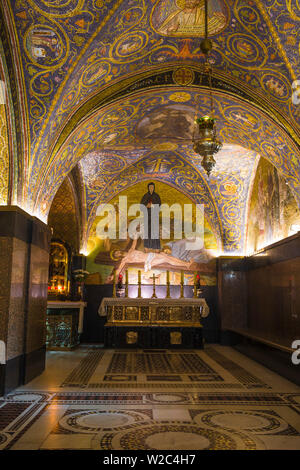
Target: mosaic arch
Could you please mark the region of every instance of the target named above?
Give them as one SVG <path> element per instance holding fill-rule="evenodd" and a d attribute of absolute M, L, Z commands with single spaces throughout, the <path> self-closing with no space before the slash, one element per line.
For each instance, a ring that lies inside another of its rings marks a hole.
<path fill-rule="evenodd" d="M 235 145 L 225 145 L 223 149 L 218 156 L 216 168 L 213 176 L 208 180 L 201 172 L 200 159 L 195 156 L 187 160 L 184 150 L 169 151 L 165 150 L 151 152 L 125 169 L 124 163 L 127 153 L 119 151 L 117 155 L 111 152 L 102 152 L 89 154 L 81 160 L 80 165 L 85 183 L 85 190 L 87 205 L 87 237 L 95 216 L 98 205 L 108 201 L 122 190 L 141 180 L 150 178 L 168 182 L 188 196 L 196 203 L 204 203 L 206 207 L 206 212 L 217 237 L 226 251 L 237 252 L 243 249 L 245 236 L 246 212 L 249 188 L 255 172 L 257 157 L 256 153 Z M 232 167 L 232 157 L 237 161 L 233 171 Z"/>
<path fill-rule="evenodd" d="M 247 252 L 252 253 L 262 248 L 299 231 L 300 229 L 300 211 L 296 201 L 286 181 L 272 164 L 263 158 L 261 158 L 258 165 L 250 196 L 247 235 Z"/>
<path fill-rule="evenodd" d="M 152 69 L 185 67 L 185 73 L 171 74 L 173 84 L 181 85 L 183 93 L 185 85 L 197 85 L 197 74 L 195 70 L 203 60 L 199 47 L 199 36 L 203 27 L 202 2 L 195 0 L 195 23 L 197 31 L 186 24 L 182 14 L 178 12 L 178 0 L 127 0 L 48 2 L 44 0 L 3 0 L 1 4 L 0 29 L 11 85 L 17 135 L 15 155 L 13 190 L 16 203 L 46 221 L 52 198 L 65 177 L 81 158 L 91 152 L 100 150 L 97 146 L 105 144 L 105 149 L 116 150 L 119 145 L 140 153 L 137 158 L 132 157 L 131 163 L 150 150 L 149 146 L 144 150 L 137 145 L 137 134 L 133 143 L 125 142 L 128 135 L 122 133 L 121 126 L 115 123 L 120 133 L 110 141 L 111 133 L 101 127 L 97 129 L 103 136 L 102 142 L 90 141 L 83 120 L 79 127 L 72 127 L 73 111 L 83 112 L 85 103 L 96 101 L 100 89 L 109 101 L 110 87 L 119 88 L 120 97 L 123 84 L 131 80 L 131 94 L 137 85 L 134 81 L 138 72 L 146 76 Z M 299 76 L 299 51 L 297 34 L 299 30 L 298 0 L 273 0 L 249 2 L 245 0 L 210 0 L 209 33 L 215 43 L 211 58 L 217 79 L 214 88 L 222 76 L 226 78 L 225 110 L 230 114 L 224 116 L 219 102 L 217 111 L 224 141 L 256 152 L 267 158 L 288 181 L 299 202 L 297 150 L 290 137 L 282 130 L 284 126 L 295 141 L 299 138 L 300 107 L 293 104 L 291 83 Z M 69 140 L 49 154 L 60 137 L 64 140 L 69 135 L 77 138 L 73 149 Z M 168 98 L 163 88 L 166 73 L 159 83 L 149 83 Z M 264 111 L 266 104 L 281 125 L 274 124 Z M 255 119 L 263 121 L 261 128 L 251 129 L 251 111 Z M 66 149 L 70 150 L 71 160 L 66 157 L 66 166 L 61 163 Z M 192 159 L 191 150 L 187 146 L 182 157 Z M 194 107 L 194 92 L 190 103 L 183 101 L 184 105 Z M 65 126 L 70 124 L 73 133 L 64 131 Z M 143 114 L 136 112 L 137 121 L 141 122 Z M 251 106 L 250 102 L 261 103 L 265 106 Z M 186 1 L 182 0 L 180 4 L 184 13 Z M 250 94 L 247 99 L 243 93 L 246 88 Z M 96 138 L 96 123 L 89 122 L 94 128 Z M 248 128 L 246 121 L 244 112 L 248 113 Z M 239 94 L 240 98 L 234 98 L 231 93 Z M 229 86 L 236 86 L 235 93 Z M 49 199 L 44 197 L 49 190 Z"/>
<path fill-rule="evenodd" d="M 85 119 L 98 109 L 120 98 L 144 90 L 146 93 L 150 88 L 187 86 L 193 85 L 207 88 L 209 83 L 209 78 L 203 71 L 202 67 L 198 63 L 197 67 L 193 66 L 161 66 L 158 68 L 154 66 L 146 72 L 136 73 L 116 83 L 110 84 L 86 99 L 84 102 L 75 107 L 72 113 L 57 130 L 55 139 L 47 151 L 49 155 L 57 153 L 67 137 L 83 119 Z M 242 99 L 263 111 L 273 120 L 279 124 L 292 138 L 296 142 L 300 143 L 300 140 L 295 132 L 286 119 L 283 117 L 280 109 L 275 110 L 274 103 L 270 102 L 263 93 L 254 93 L 245 82 L 241 84 L 232 77 L 225 73 L 218 72 L 214 69 L 212 80 L 212 87 L 216 90 Z"/>
<path fill-rule="evenodd" d="M 109 147 L 128 144 L 130 148 L 135 148 L 144 147 L 144 141 L 137 142 L 137 138 L 136 133 L 131 134 L 135 136 L 134 141 L 128 142 L 128 132 L 122 125 L 127 119 L 127 130 L 131 125 L 131 132 L 136 119 L 140 119 L 139 114 L 143 116 L 149 109 L 149 105 L 153 107 L 166 105 L 168 99 L 175 106 L 191 107 L 190 114 L 190 121 L 194 115 L 194 111 L 199 105 L 201 109 L 208 109 L 209 102 L 205 91 L 201 91 L 199 96 L 193 87 L 186 88 L 173 86 L 174 93 L 166 93 L 169 89 L 158 87 L 159 91 L 158 93 L 146 88 L 143 92 L 132 93 L 132 86 L 127 90 L 128 96 L 122 92 L 124 103 L 119 105 L 118 112 L 122 118 L 116 121 L 111 119 L 106 122 L 100 119 L 99 132 L 104 135 L 104 139 L 98 141 L 98 146 Z M 289 147 L 293 149 L 291 157 L 295 161 L 294 153 L 298 153 L 297 146 L 289 135 L 286 136 L 286 130 L 282 123 L 277 124 L 278 116 L 269 115 L 268 107 L 265 102 L 263 110 L 259 100 L 253 105 L 249 104 L 250 96 L 246 94 L 238 93 L 243 96 L 234 97 L 228 93 L 214 91 L 219 98 L 218 108 L 220 121 L 221 124 L 225 124 L 232 128 L 228 130 L 229 142 L 234 142 L 237 138 L 239 144 L 245 147 L 252 148 L 251 145 L 255 145 L 258 152 L 256 142 L 257 136 L 249 143 L 248 130 L 259 132 L 258 127 L 251 129 L 251 123 L 256 119 L 264 120 L 273 129 L 274 143 L 271 135 L 266 128 L 266 137 L 271 145 L 270 152 L 273 152 L 271 147 L 278 147 L 279 143 L 277 138 L 277 134 L 281 134 L 281 142 L 285 141 L 287 136 Z M 73 138 L 74 134 L 74 128 L 67 126 L 62 132 L 63 140 L 51 149 L 47 159 L 39 170 L 39 175 L 35 190 L 33 187 L 35 180 L 33 179 L 29 191 L 33 200 L 37 201 L 39 192 L 43 186 L 43 182 L 48 174 L 51 166 L 55 160 L 60 158 L 62 150 L 65 146 L 67 141 Z M 91 111 L 87 118 L 85 109 L 78 115 L 79 123 L 79 128 L 83 131 L 86 127 L 84 123 L 85 118 L 89 123 L 95 116 L 97 123 L 97 114 L 106 110 L 108 105 L 99 107 L 96 111 Z M 227 98 L 223 106 L 227 111 L 230 105 L 234 108 L 231 110 L 236 112 L 230 116 L 224 115 L 222 103 L 221 104 L 222 97 Z M 138 102 L 140 97 L 144 97 L 145 93 L 149 97 L 147 102 L 148 108 L 143 107 L 143 103 Z M 89 139 L 82 148 L 87 151 L 92 151 Z M 121 132 L 110 132 L 109 128 L 113 126 L 114 128 L 119 127 Z M 231 92 L 237 94 L 238 90 L 232 86 L 228 85 Z M 248 116 L 242 114 L 245 109 L 249 109 Z M 123 104 L 125 104 L 126 110 L 125 115 L 123 109 Z M 65 139 L 69 131 L 70 133 L 69 138 Z M 148 84 L 148 79 L 142 82 Z M 153 93 L 153 99 L 152 101 L 150 94 Z M 136 98 L 132 102 L 132 95 Z M 103 128 L 107 126 L 107 133 Z M 116 102 L 121 103 L 121 98 Z M 254 111 L 255 118 L 251 115 Z M 84 137 L 84 131 L 80 134 Z M 150 83 L 156 85 L 155 81 Z M 239 120 L 239 123 L 232 122 Z M 241 135 L 236 136 L 237 132 Z M 261 153 L 265 151 L 260 149 Z M 167 78 L 168 74 L 163 77 Z M 215 81 L 219 83 L 219 79 Z M 132 124 L 129 120 L 133 120 Z"/>
<path fill-rule="evenodd" d="M 222 227 L 219 212 L 207 183 L 197 170 L 177 155 L 170 152 L 168 155 L 160 156 L 153 154 L 132 165 L 111 179 L 102 192 L 98 194 L 96 200 L 94 201 L 88 221 L 88 232 L 95 218 L 97 208 L 99 204 L 108 202 L 114 197 L 127 188 L 131 187 L 141 181 L 152 179 L 164 182 L 175 188 L 190 198 L 193 202 L 205 205 L 205 214 L 217 238 L 222 246 Z"/>
<path fill-rule="evenodd" d="M 50 146 L 58 127 L 69 114 L 73 108 L 101 87 L 141 70 L 147 70 L 154 65 L 198 62 L 204 59 L 199 50 L 199 37 L 203 28 L 203 1 L 195 0 L 194 27 L 186 23 L 184 16 L 186 5 L 185 0 L 163 0 L 93 1 L 73 0 L 69 2 L 47 2 L 43 0 L 27 0 L 17 1 L 3 0 L 3 7 L 10 13 L 12 20 L 12 37 L 20 48 L 19 54 L 26 85 L 26 97 L 31 134 L 31 147 L 32 163 L 31 178 L 37 178 L 36 168 L 46 156 L 45 149 Z M 291 83 L 299 76 L 298 45 L 299 17 L 297 0 L 281 0 L 279 9 L 277 0 L 248 2 L 244 0 L 211 0 L 209 8 L 209 33 L 215 43 L 212 58 L 216 70 L 225 71 L 241 83 L 247 83 L 256 94 L 263 90 L 275 107 L 281 108 L 287 121 L 295 125 L 299 120 L 299 108 L 293 104 Z"/>
<path fill-rule="evenodd" d="M 8 137 L 8 133 L 6 116 L 5 105 L 0 103 L 0 205 L 6 205 L 8 202 L 9 173 L 9 154 Z"/>
<path fill-rule="evenodd" d="M 209 98 L 205 90 L 192 87 L 184 89 L 180 86 L 170 89 L 151 90 L 124 98 L 100 109 L 79 125 L 67 139 L 57 155 L 50 159 L 44 178 L 40 182 L 40 190 L 36 197 L 36 210 L 40 209 L 40 216 L 46 218 L 52 198 L 66 175 L 80 160 L 83 156 L 100 149 L 109 150 L 113 152 L 126 151 L 128 156 L 123 155 L 123 163 L 117 163 L 126 166 L 131 164 L 153 148 L 167 143 L 184 153 L 186 159 L 190 160 L 196 157 L 187 138 L 195 110 L 198 106 L 204 114 L 209 108 Z M 257 153 L 269 159 L 283 176 L 288 179 L 296 198 L 300 200 L 299 175 L 299 161 L 296 147 L 291 138 L 273 121 L 266 114 L 239 98 L 215 92 L 215 109 L 220 135 L 224 143 L 238 145 Z M 169 129 L 164 129 L 164 142 L 159 141 L 154 129 L 168 122 Z M 143 130 L 151 125 L 152 132 L 148 135 Z M 181 116 L 179 121 L 174 116 Z M 184 139 L 176 138 L 183 135 Z M 47 186 L 47 193 L 43 190 Z"/>
<path fill-rule="evenodd" d="M 11 128 L 13 117 L 13 113 L 11 107 L 11 97 L 9 83 L 7 76 L 7 70 L 5 60 L 3 53 L 3 47 L 0 39 L 0 204 L 3 205 L 9 204 L 13 199 L 14 193 L 14 178 L 17 168 L 16 162 L 13 158 L 14 153 L 12 148 L 13 138 Z"/>
<path fill-rule="evenodd" d="M 6 100 L 5 104 L 6 110 L 7 130 L 10 160 L 9 163 L 9 188 L 8 195 L 10 203 L 16 204 L 25 209 L 28 209 L 23 196 L 27 186 L 25 178 L 28 173 L 28 152 L 29 148 L 28 135 L 27 105 L 24 93 L 22 69 L 20 65 L 20 58 L 18 54 L 18 49 L 14 42 L 14 25 L 9 13 L 9 8 L 6 2 L 1 2 L 0 7 L 0 74 L 5 84 L 5 96 Z"/>
<path fill-rule="evenodd" d="M 78 253 L 80 246 L 80 239 L 79 232 L 80 234 L 79 222 L 80 218 L 78 212 L 78 204 L 71 179 L 67 177 L 56 194 L 49 213 L 48 224 L 53 230 L 52 238 L 56 238 L 68 243 L 68 244 L 72 249 L 74 253 Z"/>

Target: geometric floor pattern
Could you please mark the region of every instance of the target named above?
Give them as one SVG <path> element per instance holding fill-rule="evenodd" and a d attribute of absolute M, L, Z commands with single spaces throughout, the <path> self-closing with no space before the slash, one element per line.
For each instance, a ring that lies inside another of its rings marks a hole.
<path fill-rule="evenodd" d="M 187 382 L 191 388 L 210 388 L 210 382 L 214 384 L 214 388 L 269 388 L 268 385 L 235 362 L 225 357 L 212 347 L 206 347 L 204 356 L 201 351 L 153 350 L 120 350 L 105 352 L 101 349 L 93 347 L 92 351 L 87 348 L 87 354 L 62 383 L 60 387 L 101 388 L 125 388 L 129 389 L 136 388 L 185 388 Z M 211 358 L 226 371 L 230 371 L 231 376 L 236 379 L 236 383 L 229 383 L 207 362 Z M 90 379 L 98 377 L 98 382 Z"/>
<path fill-rule="evenodd" d="M 97 347 L 82 346 L 71 352 L 48 352 L 45 372 L 30 383 L 16 390 L 0 400 L 0 449 L 25 450 L 43 449 L 146 450 L 183 450 L 222 449 L 227 450 L 300 449 L 300 388 L 234 350 L 220 345 L 207 345 L 204 350 L 107 350 Z"/>

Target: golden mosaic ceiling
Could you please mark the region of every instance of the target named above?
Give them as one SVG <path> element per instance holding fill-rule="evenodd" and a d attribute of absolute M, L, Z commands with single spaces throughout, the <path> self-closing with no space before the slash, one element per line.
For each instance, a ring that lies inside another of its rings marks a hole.
<path fill-rule="evenodd" d="M 169 116 L 171 120 L 177 107 L 186 118 L 186 130 L 198 93 L 201 112 L 207 108 L 207 77 L 200 74 L 204 58 L 198 46 L 203 35 L 203 0 L 122 0 L 34 0 L 1 0 L 1 64 L 10 97 L 6 104 L 9 121 L 15 124 L 8 129 L 11 149 L 10 178 L 12 190 L 12 201 L 46 221 L 54 195 L 67 175 L 82 159 L 95 152 L 107 160 L 107 167 L 114 177 L 114 167 L 109 168 L 109 162 L 128 167 L 152 152 L 152 158 L 168 158 L 172 149 L 204 177 L 187 138 L 182 140 L 172 138 L 172 128 L 159 139 L 157 133 L 147 134 L 147 125 L 159 122 L 165 131 Z M 244 148 L 244 155 L 264 155 L 288 181 L 298 201 L 300 193 L 299 137 L 300 105 L 296 87 L 299 76 L 299 53 L 300 9 L 299 0 L 209 0 L 209 34 L 214 44 L 210 59 L 213 66 L 213 85 L 217 98 L 218 129 L 225 144 Z M 214 180 L 207 185 L 218 211 L 222 212 L 224 201 L 215 187 L 231 182 L 230 168 L 221 165 Z M 88 227 L 96 196 L 89 186 L 90 175 L 82 165 L 80 169 L 85 202 L 85 222 Z M 241 174 L 240 204 L 245 205 L 254 167 L 249 162 L 249 168 Z M 237 173 L 244 164 L 235 163 Z M 142 106 L 146 95 L 148 107 Z M 171 101 L 175 92 L 178 101 Z M 102 180 L 110 183 L 107 174 Z M 119 157 L 111 160 L 111 153 Z"/>

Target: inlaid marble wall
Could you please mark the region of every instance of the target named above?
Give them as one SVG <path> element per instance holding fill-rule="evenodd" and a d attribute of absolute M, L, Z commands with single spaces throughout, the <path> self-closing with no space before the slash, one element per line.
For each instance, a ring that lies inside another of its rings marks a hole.
<path fill-rule="evenodd" d="M 1 259 L 0 268 L 0 340 L 4 340 L 6 347 L 6 357 L 5 372 L 0 375 L 0 390 L 6 392 L 30 380 L 43 371 L 45 359 L 45 340 L 48 270 L 49 233 L 46 225 L 15 207 L 0 207 L 0 255 Z"/>
<path fill-rule="evenodd" d="M 30 272 L 30 276 L 28 296 L 28 304 L 26 340 L 26 353 L 29 353 L 42 347 L 45 345 L 46 331 L 46 317 L 47 295 L 49 260 L 49 254 L 46 250 L 34 245 L 31 245 Z"/>
<path fill-rule="evenodd" d="M 7 342 L 7 328 L 8 322 L 9 300 L 9 296 L 6 294 L 9 292 L 10 280 L 11 255 L 12 251 L 13 239 L 6 237 L 0 237 L 0 251 L 1 255 L 0 272 L 0 340 Z"/>
<path fill-rule="evenodd" d="M 24 316 L 26 289 L 27 267 L 28 254 L 29 250 L 29 245 L 23 241 L 16 238 L 12 238 L 11 264 L 10 295 L 9 300 L 8 319 L 7 342 L 7 360 L 11 359 L 21 355 L 23 353 L 24 343 Z"/>

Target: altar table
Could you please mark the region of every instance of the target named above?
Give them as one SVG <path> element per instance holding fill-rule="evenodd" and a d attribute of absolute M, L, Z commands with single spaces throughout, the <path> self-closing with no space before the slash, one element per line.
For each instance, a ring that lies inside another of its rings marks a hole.
<path fill-rule="evenodd" d="M 105 347 L 112 347 L 173 348 L 203 348 L 202 329 L 201 318 L 207 317 L 209 313 L 209 309 L 204 298 L 180 298 L 176 299 L 144 298 L 104 298 L 101 303 L 98 312 L 100 316 L 106 316 L 105 331 Z"/>

